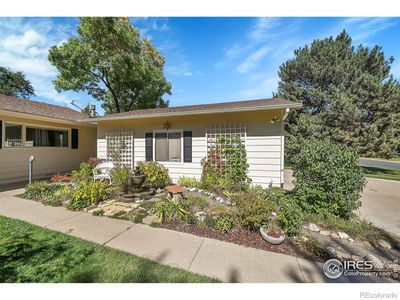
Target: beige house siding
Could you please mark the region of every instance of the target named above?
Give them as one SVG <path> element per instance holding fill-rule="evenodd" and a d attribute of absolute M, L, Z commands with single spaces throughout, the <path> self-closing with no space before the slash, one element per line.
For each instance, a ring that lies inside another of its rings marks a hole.
<path fill-rule="evenodd" d="M 246 139 L 245 143 L 249 166 L 249 176 L 253 181 L 253 183 L 266 187 L 270 185 L 277 186 L 283 183 L 283 178 L 282 174 L 283 166 L 283 122 L 270 123 L 274 117 L 282 118 L 285 112 L 283 109 L 271 111 L 211 114 L 205 115 L 164 117 L 138 120 L 129 120 L 99 121 L 97 135 L 97 148 L 98 158 L 107 159 L 107 151 L 106 134 L 108 130 L 119 128 L 124 128 L 132 130 L 134 137 L 134 163 L 145 160 L 145 133 L 163 129 L 163 124 L 168 121 L 171 125 L 171 130 L 192 131 L 192 163 L 176 162 L 162 162 L 169 170 L 170 175 L 174 182 L 177 182 L 180 176 L 188 176 L 200 179 L 202 170 L 200 162 L 207 154 L 206 129 L 217 124 L 241 124 L 246 126 Z"/>
<path fill-rule="evenodd" d="M 33 169 L 34 179 L 46 177 L 59 173 L 68 172 L 78 167 L 81 162 L 87 161 L 89 157 L 96 156 L 96 129 L 93 125 L 89 127 L 84 125 L 67 121 L 45 121 L 33 118 L 16 117 L 0 114 L 0 119 L 3 124 L 3 142 L 3 146 L 0 150 L 0 185 L 7 184 L 12 182 L 27 181 L 28 175 L 28 160 L 32 154 L 35 158 Z M 43 128 L 68 130 L 68 147 L 28 147 L 8 148 L 4 147 L 5 131 L 5 123 L 21 124 L 23 126 L 22 135 L 23 141 L 25 137 L 25 126 L 35 126 Z M 78 149 L 71 149 L 71 128 L 78 128 L 78 140 L 79 142 Z"/>

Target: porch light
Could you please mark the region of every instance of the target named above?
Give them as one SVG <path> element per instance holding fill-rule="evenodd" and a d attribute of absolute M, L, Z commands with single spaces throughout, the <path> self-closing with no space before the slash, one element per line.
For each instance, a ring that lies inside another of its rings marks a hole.
<path fill-rule="evenodd" d="M 171 126 L 170 121 L 169 123 L 168 121 L 164 123 L 163 126 L 164 129 L 167 130 L 170 128 L 171 128 Z"/>

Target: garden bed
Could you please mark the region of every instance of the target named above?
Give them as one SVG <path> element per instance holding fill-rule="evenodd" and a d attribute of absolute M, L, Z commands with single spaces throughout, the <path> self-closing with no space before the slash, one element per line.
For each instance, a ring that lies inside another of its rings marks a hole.
<path fill-rule="evenodd" d="M 310 252 L 307 251 L 296 246 L 293 239 L 291 238 L 286 239 L 281 245 L 272 245 L 263 240 L 259 233 L 240 229 L 235 229 L 227 233 L 224 233 L 209 227 L 199 227 L 194 224 L 186 224 L 176 221 L 167 221 L 162 224 L 162 227 L 168 229 L 186 233 L 189 233 L 197 236 L 210 238 L 237 244 L 243 246 L 289 255 L 294 256 L 300 256 L 304 258 L 320 261 L 323 261 L 323 259 Z"/>

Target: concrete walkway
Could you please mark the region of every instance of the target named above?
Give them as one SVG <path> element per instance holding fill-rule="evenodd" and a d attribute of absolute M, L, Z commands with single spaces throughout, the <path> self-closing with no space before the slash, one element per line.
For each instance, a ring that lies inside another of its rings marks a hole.
<path fill-rule="evenodd" d="M 69 211 L 65 208 L 44 206 L 37 202 L 20 198 L 16 195 L 23 193 L 23 189 L 11 190 L 13 191 L 0 192 L 0 215 L 21 220 L 103 245 L 118 249 L 165 264 L 220 279 L 225 282 L 326 282 L 326 278 L 322 273 L 322 264 L 296 257 L 241 246 L 234 244 L 165 229 L 151 227 L 147 225 L 130 223 L 132 222 L 103 217 L 92 216 L 90 213 Z M 386 280 L 378 278 L 349 278 L 355 282 L 385 282 Z M 348 277 L 333 282 L 349 282 Z"/>

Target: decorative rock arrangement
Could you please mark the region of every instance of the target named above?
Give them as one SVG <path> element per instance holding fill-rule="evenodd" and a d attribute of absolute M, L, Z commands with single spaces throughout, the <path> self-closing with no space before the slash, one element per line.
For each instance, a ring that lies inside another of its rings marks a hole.
<path fill-rule="evenodd" d="M 184 187 L 185 190 L 189 192 L 202 194 L 202 196 L 205 196 L 211 200 L 218 203 L 224 203 L 229 205 L 232 203 L 228 200 L 230 199 L 224 199 L 223 197 L 219 196 L 218 197 L 215 193 L 204 190 L 197 188 L 188 188 Z"/>
<path fill-rule="evenodd" d="M 122 211 L 128 213 L 138 208 L 140 204 L 134 203 L 119 202 L 115 200 L 110 200 L 108 201 L 103 202 L 105 203 L 100 204 L 96 207 L 91 209 L 90 208 L 86 211 L 92 214 L 96 212 L 102 211 L 104 212 L 104 216 L 111 216 Z"/>

